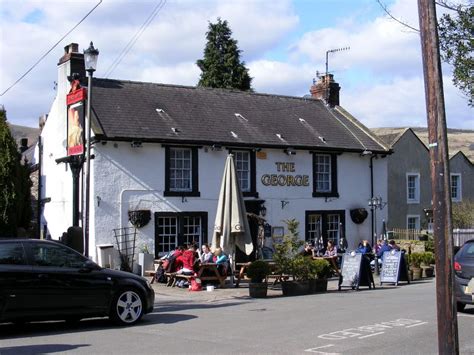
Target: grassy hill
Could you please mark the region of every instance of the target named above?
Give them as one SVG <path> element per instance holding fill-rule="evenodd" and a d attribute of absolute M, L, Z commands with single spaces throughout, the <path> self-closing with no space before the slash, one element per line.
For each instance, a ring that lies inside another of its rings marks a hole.
<path fill-rule="evenodd" d="M 462 151 L 474 164 L 474 130 L 448 129 L 448 139 L 449 155 L 452 156 L 458 152 L 458 151 Z M 373 128 L 372 130 L 376 135 L 396 134 L 400 133 L 407 128 Z M 428 145 L 428 132 L 427 128 L 416 128 L 412 127 L 412 129 L 425 144 Z"/>

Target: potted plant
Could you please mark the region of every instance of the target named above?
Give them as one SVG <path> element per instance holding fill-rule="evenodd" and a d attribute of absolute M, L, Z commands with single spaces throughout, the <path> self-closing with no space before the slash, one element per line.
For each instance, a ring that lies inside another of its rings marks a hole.
<path fill-rule="evenodd" d="M 300 250 L 303 244 L 303 240 L 299 240 L 297 231 L 299 222 L 294 219 L 285 221 L 289 233 L 283 237 L 282 243 L 275 246 L 274 260 L 278 268 L 278 272 L 283 276 L 292 277 L 294 280 L 286 280 L 282 276 L 282 289 L 283 295 L 299 295 L 308 294 L 316 292 L 321 292 L 327 289 L 327 275 L 329 271 L 329 263 L 325 260 L 314 260 L 310 257 L 300 255 Z"/>
<path fill-rule="evenodd" d="M 145 272 L 148 271 L 154 271 L 154 255 L 150 253 L 149 249 L 147 244 L 143 244 L 140 249 L 140 251 L 138 255 L 138 264 L 141 268 L 140 272 L 141 276 L 145 276 Z"/>
<path fill-rule="evenodd" d="M 409 261 L 410 269 L 412 270 L 413 274 L 413 280 L 416 280 L 421 279 L 422 270 L 420 266 L 423 258 L 423 253 L 417 252 L 412 252 L 409 257 Z"/>
<path fill-rule="evenodd" d="M 250 279 L 249 290 L 249 296 L 255 298 L 263 298 L 267 296 L 267 285 L 266 278 L 269 274 L 271 270 L 269 264 L 262 260 L 256 260 L 251 263 L 248 267 L 247 271 L 247 275 Z"/>
<path fill-rule="evenodd" d="M 421 265 L 422 271 L 422 276 L 425 277 L 433 277 L 434 272 L 434 268 L 432 265 L 435 261 L 434 254 L 431 252 L 426 252 L 422 253 L 422 261 Z"/>

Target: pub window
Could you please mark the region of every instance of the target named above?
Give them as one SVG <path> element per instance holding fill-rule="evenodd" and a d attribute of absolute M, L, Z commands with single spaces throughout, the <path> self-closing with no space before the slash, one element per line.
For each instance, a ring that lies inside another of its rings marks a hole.
<path fill-rule="evenodd" d="M 235 167 L 240 187 L 244 197 L 258 197 L 258 194 L 256 190 L 256 159 L 255 152 L 251 150 L 229 150 L 234 156 Z"/>
<path fill-rule="evenodd" d="M 164 196 L 199 196 L 198 185 L 198 153 L 197 148 L 183 147 L 175 147 L 165 146 L 165 187 Z"/>
<path fill-rule="evenodd" d="M 327 154 L 313 153 L 313 197 L 339 197 L 337 186 L 337 158 L 336 154 Z"/>
<path fill-rule="evenodd" d="M 407 229 L 412 230 L 420 230 L 420 216 L 418 215 L 408 215 L 407 218 Z"/>
<path fill-rule="evenodd" d="M 179 246 L 184 246 L 185 244 L 196 243 L 197 245 L 201 245 L 207 242 L 207 212 L 181 212 L 177 213 L 171 212 L 155 212 L 155 257 L 160 257 L 169 252 L 176 249 Z"/>
<path fill-rule="evenodd" d="M 306 211 L 306 231 L 305 240 L 312 242 L 317 242 L 322 235 L 324 242 L 324 246 L 326 246 L 327 241 L 330 240 L 336 245 L 338 245 L 340 237 L 344 235 L 345 221 L 345 210 L 336 210 L 332 211 Z"/>

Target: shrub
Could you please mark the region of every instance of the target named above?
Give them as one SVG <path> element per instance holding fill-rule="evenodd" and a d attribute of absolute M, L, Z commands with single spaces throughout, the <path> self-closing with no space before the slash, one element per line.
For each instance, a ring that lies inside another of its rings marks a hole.
<path fill-rule="evenodd" d="M 421 263 L 423 259 L 423 254 L 425 253 L 417 253 L 415 252 L 410 254 L 408 260 L 409 260 L 409 264 L 413 267 L 415 267 L 419 268 Z"/>
<path fill-rule="evenodd" d="M 435 260 L 434 255 L 432 252 L 424 252 L 426 253 L 422 253 L 422 260 L 423 264 L 427 265 L 434 264 Z"/>
<path fill-rule="evenodd" d="M 259 283 L 263 281 L 270 272 L 270 266 L 265 261 L 261 260 L 256 260 L 250 264 L 247 270 L 247 275 L 251 280 L 251 282 L 255 283 Z"/>

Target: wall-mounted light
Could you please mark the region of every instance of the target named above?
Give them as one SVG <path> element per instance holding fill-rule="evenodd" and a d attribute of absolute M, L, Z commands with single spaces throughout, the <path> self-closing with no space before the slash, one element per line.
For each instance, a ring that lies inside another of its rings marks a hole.
<path fill-rule="evenodd" d="M 222 146 L 217 144 L 215 144 L 211 146 L 211 150 L 216 151 L 220 151 L 222 150 Z"/>
<path fill-rule="evenodd" d="M 142 142 L 140 141 L 132 141 L 131 143 L 131 147 L 134 148 L 141 148 L 142 146 Z"/>
<path fill-rule="evenodd" d="M 187 196 L 182 196 L 182 203 L 184 203 L 188 202 L 187 198 L 185 197 Z"/>
<path fill-rule="evenodd" d="M 292 148 L 287 148 L 283 151 L 288 155 L 296 155 L 296 151 Z"/>
<path fill-rule="evenodd" d="M 261 204 L 263 205 L 260 208 L 260 215 L 263 217 L 265 217 L 267 212 L 267 210 L 265 206 L 266 205 Z"/>
<path fill-rule="evenodd" d="M 101 206 L 100 205 L 101 200 L 102 200 L 100 196 L 96 196 L 97 204 L 97 206 Z"/>
<path fill-rule="evenodd" d="M 361 154 L 361 156 L 365 156 L 374 154 L 372 152 L 372 151 L 365 149 Z"/>

